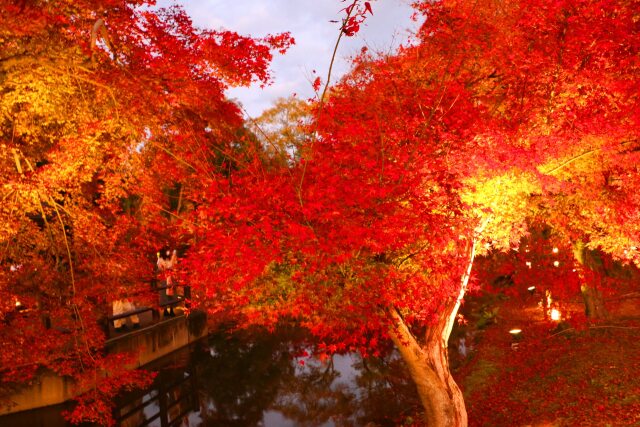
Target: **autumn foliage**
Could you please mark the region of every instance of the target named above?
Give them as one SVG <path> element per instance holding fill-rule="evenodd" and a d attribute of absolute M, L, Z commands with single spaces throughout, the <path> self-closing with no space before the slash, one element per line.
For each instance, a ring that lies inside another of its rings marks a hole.
<path fill-rule="evenodd" d="M 0 301 L 3 326 L 0 330 L 2 387 L 9 390 L 14 382 L 28 382 L 39 369 L 46 368 L 93 386 L 95 397 L 85 397 L 79 416 L 102 420 L 110 413 L 103 400 L 122 387 L 142 382 L 138 374 L 124 372 L 121 355 L 103 355 L 104 328 L 112 299 L 135 295 L 139 303 L 155 302 L 158 296 L 150 293 L 155 251 L 166 241 L 177 243 L 172 237 L 174 219 L 199 200 L 205 175 L 227 175 L 244 145 L 250 145 L 238 107 L 224 98 L 225 87 L 270 81 L 268 66 L 272 50 L 284 51 L 293 40 L 286 34 L 256 40 L 231 32 L 196 29 L 181 8 L 157 9 L 152 2 L 124 1 L 39 2 L 3 1 L 0 13 L 0 84 L 2 88 L 0 130 L 2 180 Z M 118 379 L 101 378 L 104 372 Z"/>
<path fill-rule="evenodd" d="M 318 352 L 358 350 L 367 355 L 387 350 L 391 340 L 403 353 L 419 389 L 427 420 L 434 425 L 467 425 L 462 394 L 449 374 L 446 346 L 456 312 L 470 283 L 469 273 L 476 253 L 511 250 L 527 235 L 530 224 L 553 230 L 563 248 L 599 249 L 619 261 L 639 263 L 637 136 L 640 114 L 638 102 L 639 4 L 633 1 L 463 1 L 415 2 L 416 13 L 424 22 L 416 41 L 388 57 L 364 53 L 354 60 L 352 71 L 311 105 L 287 135 L 246 129 L 237 106 L 223 97 L 227 86 L 269 82 L 268 64 L 273 50 L 284 52 L 293 41 L 287 33 L 256 40 L 229 31 L 197 30 L 181 8 L 158 9 L 146 2 L 112 1 L 96 2 L 4 2 L 0 15 L 1 158 L 2 177 L 0 301 L 3 305 L 0 339 L 9 351 L 0 355 L 4 385 L 30 378 L 41 366 L 81 378 L 110 369 L 112 356 L 101 355 L 104 335 L 99 325 L 111 299 L 132 294 L 153 301 L 148 291 L 155 251 L 166 240 L 185 248 L 181 280 L 194 286 L 193 307 L 206 309 L 213 321 L 234 319 L 240 326 L 296 321 L 318 338 Z M 353 35 L 374 8 L 368 1 L 347 3 L 339 34 Z M 563 269 L 576 293 L 582 279 Z M 123 384 L 144 381 L 122 372 Z M 15 315 L 16 301 L 31 309 Z M 117 392 L 115 381 L 107 381 L 106 390 Z M 541 272 L 548 280 L 555 270 Z"/>

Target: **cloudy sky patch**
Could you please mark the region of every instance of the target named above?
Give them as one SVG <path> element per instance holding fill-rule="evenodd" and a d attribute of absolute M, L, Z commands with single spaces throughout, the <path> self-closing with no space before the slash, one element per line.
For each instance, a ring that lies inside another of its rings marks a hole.
<path fill-rule="evenodd" d="M 339 33 L 339 24 L 329 22 L 343 17 L 341 10 L 346 4 L 337 0 L 181 0 L 176 2 L 181 4 L 199 27 L 213 29 L 226 29 L 257 37 L 289 31 L 297 42 L 284 56 L 276 54 L 272 63 L 273 84 L 261 90 L 257 84 L 249 88 L 236 88 L 229 90 L 228 96 L 238 100 L 252 117 L 256 117 L 279 97 L 285 97 L 294 94 L 302 98 L 313 98 L 312 82 L 316 75 L 325 81 L 333 49 Z M 410 34 L 417 24 L 411 21 L 412 10 L 408 0 L 372 0 L 374 15 L 367 18 L 365 25 L 355 37 L 343 37 L 340 44 L 332 77 L 333 83 L 349 69 L 348 59 L 365 46 L 375 51 L 388 51 L 407 41 Z M 167 0 L 158 4 L 169 4 Z"/>

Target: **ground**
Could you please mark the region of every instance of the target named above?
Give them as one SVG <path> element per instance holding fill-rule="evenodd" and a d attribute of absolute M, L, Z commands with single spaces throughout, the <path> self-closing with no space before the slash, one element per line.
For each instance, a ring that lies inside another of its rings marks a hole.
<path fill-rule="evenodd" d="M 583 310 L 579 300 L 565 303 L 563 317 L 572 317 L 559 323 L 544 319 L 543 310 L 537 305 L 542 298 L 534 294 L 472 299 L 467 310 L 470 314 L 469 326 L 458 329 L 451 343 L 452 349 L 458 352 L 456 344 L 464 336 L 468 356 L 452 355 L 452 365 L 456 379 L 463 389 L 469 415 L 470 426 L 640 426 L 640 316 L 640 295 L 630 294 L 613 298 L 609 304 L 612 316 L 609 320 L 593 323 L 586 321 L 581 314 Z M 522 329 L 520 337 L 515 338 L 508 331 L 514 328 Z"/>

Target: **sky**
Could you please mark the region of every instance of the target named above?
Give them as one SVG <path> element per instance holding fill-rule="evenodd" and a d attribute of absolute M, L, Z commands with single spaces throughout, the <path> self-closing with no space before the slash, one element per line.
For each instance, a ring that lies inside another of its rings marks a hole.
<path fill-rule="evenodd" d="M 339 33 L 339 24 L 329 22 L 341 19 L 344 13 L 339 11 L 347 5 L 340 0 L 178 0 L 198 27 L 210 29 L 225 29 L 256 37 L 289 31 L 297 43 L 284 55 L 275 54 L 272 64 L 273 84 L 263 89 L 257 84 L 249 88 L 233 88 L 227 93 L 228 97 L 239 101 L 251 117 L 257 117 L 279 97 L 287 97 L 294 94 L 303 99 L 313 97 L 312 83 L 317 75 L 325 82 L 333 49 Z M 411 20 L 412 10 L 409 0 L 371 0 L 374 15 L 368 17 L 360 31 L 355 37 L 342 37 L 330 81 L 335 81 L 348 71 L 348 58 L 358 53 L 364 45 L 374 51 L 389 51 L 406 42 L 417 24 Z M 168 5 L 169 1 L 158 1 Z"/>

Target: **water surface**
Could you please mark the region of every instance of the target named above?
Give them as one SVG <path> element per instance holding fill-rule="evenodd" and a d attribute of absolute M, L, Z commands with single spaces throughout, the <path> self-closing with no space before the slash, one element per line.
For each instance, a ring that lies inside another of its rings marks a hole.
<path fill-rule="evenodd" d="M 146 367 L 158 373 L 153 385 L 148 389 L 130 393 L 117 399 L 115 413 L 122 427 L 155 426 L 193 427 L 197 426 L 264 427 L 323 426 L 394 426 L 405 423 L 418 412 L 419 403 L 414 386 L 408 378 L 401 361 L 392 353 L 386 357 L 362 359 L 358 354 L 335 355 L 323 360 L 310 356 L 310 345 L 301 331 L 284 328 L 274 333 L 257 330 L 233 333 L 223 332 L 213 335 L 190 348 L 180 350 Z M 68 427 L 60 415 L 62 405 L 23 413 L 0 418 L 0 426 L 31 427 Z"/>

